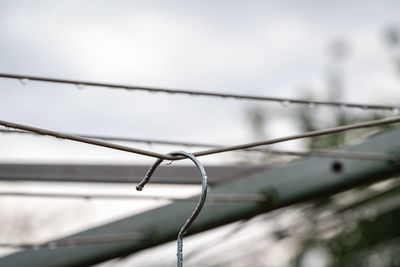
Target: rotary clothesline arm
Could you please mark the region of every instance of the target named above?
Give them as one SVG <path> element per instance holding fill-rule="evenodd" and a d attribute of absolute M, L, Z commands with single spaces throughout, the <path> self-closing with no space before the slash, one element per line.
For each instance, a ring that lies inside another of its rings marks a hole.
<path fill-rule="evenodd" d="M 210 193 L 266 194 L 270 201 L 266 202 L 220 203 L 206 203 L 201 213 L 191 227 L 188 234 L 197 233 L 285 206 L 302 201 L 339 192 L 349 188 L 388 178 L 400 173 L 400 163 L 383 161 L 347 159 L 311 158 L 296 160 L 282 167 L 245 176 L 241 179 L 211 189 Z M 54 249 L 42 249 L 38 251 L 24 251 L 0 258 L 0 265 L 8 267 L 26 266 L 28 262 L 30 266 L 87 266 L 111 259 L 128 255 L 175 239 L 182 223 L 193 210 L 193 204 L 181 202 L 154 209 L 78 233 L 74 236 L 118 234 L 137 232 L 148 233 L 148 238 L 144 240 L 128 241 L 109 244 L 96 244 L 83 247 L 65 247 Z M 396 157 L 400 157 L 400 128 L 370 138 L 361 144 L 340 149 L 357 152 L 370 152 L 391 154 Z"/>

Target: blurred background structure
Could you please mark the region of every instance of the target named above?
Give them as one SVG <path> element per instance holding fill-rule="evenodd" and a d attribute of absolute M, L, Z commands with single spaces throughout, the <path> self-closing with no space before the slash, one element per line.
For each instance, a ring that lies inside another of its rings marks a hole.
<path fill-rule="evenodd" d="M 239 144 L 372 120 L 383 119 L 400 115 L 400 3 L 394 1 L 341 1 L 312 3 L 308 1 L 186 1 L 20 1 L 0 2 L 0 73 L 172 89 L 310 100 L 308 104 L 298 105 L 289 101 L 270 102 L 116 89 L 78 84 L 64 84 L 21 79 L 0 78 L 0 119 L 68 133 L 113 139 L 115 143 L 165 153 L 178 150 L 193 151 L 215 145 Z M 0 125 L 0 217 L 3 226 L 0 230 L 0 265 L 16 255 L 28 258 L 35 253 L 55 253 L 62 248 L 54 240 L 174 203 L 199 193 L 197 172 L 187 161 L 177 162 L 161 168 L 144 192 L 135 192 L 135 185 L 155 159 L 134 154 L 48 137 L 15 132 Z M 186 237 L 184 249 L 184 266 L 305 266 L 309 267 L 348 266 L 400 266 L 400 233 L 397 226 L 400 219 L 399 182 L 394 171 L 384 175 L 385 180 L 370 179 L 361 186 L 349 186 L 271 211 Z M 280 170 L 306 161 L 325 162 L 317 155 L 302 155 L 303 159 L 286 152 L 325 151 L 371 142 L 396 131 L 396 125 L 387 125 L 280 143 L 262 148 L 276 151 L 267 153 L 240 151 L 199 157 L 209 174 L 211 190 L 244 178 Z M 172 241 L 99 263 L 98 267 L 125 266 L 175 266 L 177 245 Z M 336 107 L 314 104 L 314 100 L 391 106 L 387 109 L 352 108 L 344 104 Z M 342 173 L 341 164 L 347 159 L 324 157 L 334 168 L 315 180 L 323 179 L 336 172 Z M 397 148 L 397 140 L 388 138 L 384 146 Z M 80 249 L 77 244 L 66 243 L 62 249 Z M 310 172 L 321 166 L 307 165 Z M 134 235 L 135 243 L 144 236 Z M 367 152 L 383 154 L 378 149 Z M 367 160 L 373 166 L 377 160 Z"/>

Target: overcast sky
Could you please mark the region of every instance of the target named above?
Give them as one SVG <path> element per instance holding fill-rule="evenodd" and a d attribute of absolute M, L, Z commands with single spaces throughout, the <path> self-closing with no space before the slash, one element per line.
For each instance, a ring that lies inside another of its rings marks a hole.
<path fill-rule="evenodd" d="M 399 3 L 395 1 L 249 1 L 245 3 L 240 1 L 0 1 L 0 72 L 183 89 L 190 89 L 272 96 L 301 97 L 306 89 L 314 91 L 317 99 L 326 99 L 326 73 L 330 63 L 329 47 L 335 40 L 345 40 L 349 46 L 349 54 L 344 65 L 346 91 L 343 100 L 368 103 L 393 104 L 399 99 L 399 86 L 383 35 L 386 27 L 399 25 Z M 254 106 L 254 102 L 214 99 L 202 97 L 178 96 L 96 88 L 85 88 L 80 90 L 73 86 L 31 82 L 24 86 L 19 81 L 0 79 L 0 113 L 2 119 L 67 132 L 167 139 L 174 140 L 218 142 L 228 144 L 250 140 L 251 136 L 246 123 L 245 109 Z M 99 150 L 69 143 L 65 145 L 49 139 L 2 135 L 0 159 L 4 161 L 71 158 L 74 153 L 81 155 L 81 159 L 100 156 Z M 272 136 L 287 135 L 297 129 L 279 122 L 268 130 Z M 273 111 L 270 117 L 276 118 L 288 112 L 277 104 L 265 103 Z M 119 152 L 112 152 L 104 159 L 133 157 Z"/>

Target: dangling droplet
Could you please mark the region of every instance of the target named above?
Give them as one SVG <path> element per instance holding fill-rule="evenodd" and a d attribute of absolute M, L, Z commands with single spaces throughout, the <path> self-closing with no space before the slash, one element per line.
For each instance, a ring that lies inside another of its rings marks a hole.
<path fill-rule="evenodd" d="M 51 250 L 53 250 L 57 248 L 57 244 L 54 242 L 52 242 L 48 244 L 48 248 Z"/>
<path fill-rule="evenodd" d="M 164 165 L 168 165 L 168 166 L 172 164 L 173 162 L 173 160 L 165 160 L 163 161 Z"/>
<path fill-rule="evenodd" d="M 393 114 L 395 115 L 399 114 L 399 108 L 393 108 L 392 111 Z"/>
<path fill-rule="evenodd" d="M 362 106 L 363 111 L 364 110 L 368 109 L 368 107 L 366 106 Z"/>
<path fill-rule="evenodd" d="M 84 84 L 82 84 L 78 83 L 77 85 L 76 83 L 76 87 L 81 90 L 84 89 Z"/>
<path fill-rule="evenodd" d="M 25 86 L 26 85 L 29 83 L 29 79 L 25 78 L 23 78 L 19 80 L 21 84 Z"/>
<path fill-rule="evenodd" d="M 347 105 L 343 104 L 341 104 L 340 107 L 341 110 L 343 110 L 347 108 Z"/>
<path fill-rule="evenodd" d="M 308 108 L 312 109 L 315 108 L 316 104 L 315 106 L 315 103 L 312 102 L 308 103 L 308 106 L 307 104 Z"/>
<path fill-rule="evenodd" d="M 41 247 L 39 247 L 41 246 L 36 244 L 32 246 L 32 250 L 37 251 L 39 251 Z"/>
<path fill-rule="evenodd" d="M 288 107 L 289 106 L 291 102 L 287 100 L 283 100 L 285 101 L 281 101 L 281 105 L 284 107 Z"/>

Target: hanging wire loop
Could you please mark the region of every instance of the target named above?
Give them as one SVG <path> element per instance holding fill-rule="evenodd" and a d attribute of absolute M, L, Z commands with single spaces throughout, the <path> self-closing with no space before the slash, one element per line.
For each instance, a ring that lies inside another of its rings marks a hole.
<path fill-rule="evenodd" d="M 176 152 L 169 153 L 169 155 L 176 156 L 182 156 L 188 158 L 193 161 L 193 162 L 198 168 L 201 174 L 202 180 L 202 190 L 201 195 L 199 201 L 191 215 L 187 220 L 179 232 L 177 239 L 177 267 L 183 267 L 183 238 L 187 232 L 187 231 L 190 226 L 198 216 L 205 202 L 208 188 L 207 181 L 207 176 L 206 172 L 204 168 L 200 162 L 196 157 L 189 153 L 184 151 L 178 151 Z M 145 185 L 150 179 L 155 170 L 160 164 L 162 161 L 162 159 L 158 159 L 150 168 L 143 179 L 136 187 L 137 191 L 141 191 Z"/>

